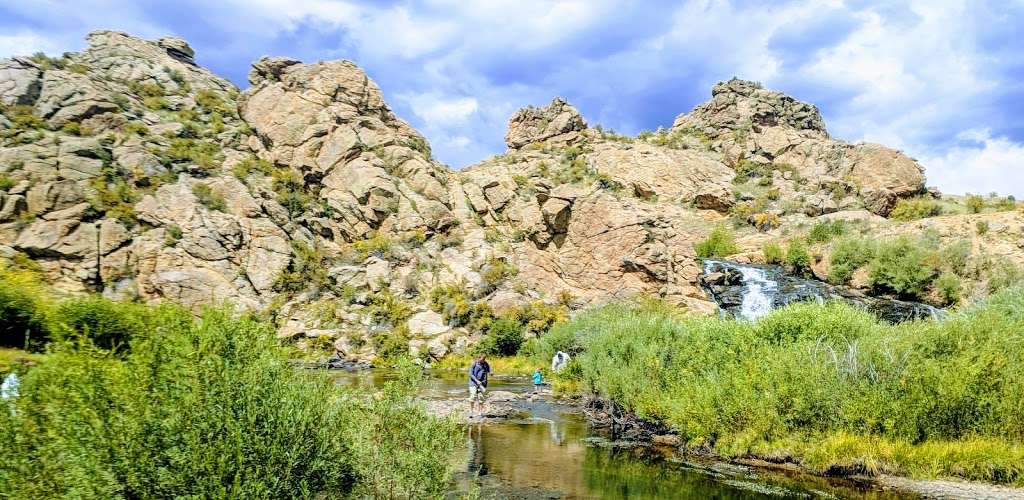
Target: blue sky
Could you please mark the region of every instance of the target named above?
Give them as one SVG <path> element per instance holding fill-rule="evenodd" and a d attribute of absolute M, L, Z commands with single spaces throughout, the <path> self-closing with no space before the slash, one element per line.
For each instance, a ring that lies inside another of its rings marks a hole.
<path fill-rule="evenodd" d="M 245 88 L 248 65 L 262 55 L 288 55 L 308 62 L 342 58 L 354 60 L 377 81 L 394 110 L 428 137 L 439 160 L 458 168 L 504 150 L 503 138 L 508 117 L 521 106 L 545 104 L 559 94 L 578 107 L 588 122 L 630 134 L 670 124 L 675 116 L 708 99 L 712 83 L 734 76 L 754 80 L 820 106 L 832 136 L 851 141 L 866 140 L 898 147 L 925 164 L 930 184 L 952 193 L 995 191 L 1024 198 L 1024 35 L 1024 0 L 984 1 L 759 1 L 617 2 L 600 0 L 388 1 L 326 0 L 136 1 L 48 1 L 0 0 L 0 57 L 41 51 L 56 53 L 84 48 L 83 36 L 93 29 L 115 29 L 150 38 L 171 34 L 186 38 L 197 52 L 197 61 Z"/>

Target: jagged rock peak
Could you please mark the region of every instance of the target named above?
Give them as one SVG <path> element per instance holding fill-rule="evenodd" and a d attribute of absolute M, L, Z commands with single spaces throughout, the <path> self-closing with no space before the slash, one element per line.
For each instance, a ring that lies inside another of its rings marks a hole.
<path fill-rule="evenodd" d="M 712 90 L 712 99 L 698 106 L 688 114 L 679 115 L 674 124 L 675 127 L 694 127 L 714 136 L 754 126 L 763 127 L 781 126 L 827 137 L 825 124 L 817 107 L 811 104 L 799 101 L 781 92 L 765 89 L 758 83 L 734 78 L 727 81 L 717 83 Z"/>
<path fill-rule="evenodd" d="M 252 64 L 252 68 L 248 75 L 248 80 L 251 85 L 256 85 L 264 81 L 280 81 L 283 73 L 286 68 L 302 63 L 301 61 L 285 57 L 273 57 L 263 56 L 256 62 Z"/>
<path fill-rule="evenodd" d="M 569 104 L 562 97 L 555 97 L 549 105 L 539 108 L 531 106 L 519 110 L 510 119 L 505 139 L 509 149 L 517 149 L 534 142 L 555 142 L 569 144 L 578 141 L 582 136 L 581 132 L 586 129 L 587 125 L 576 108 Z"/>

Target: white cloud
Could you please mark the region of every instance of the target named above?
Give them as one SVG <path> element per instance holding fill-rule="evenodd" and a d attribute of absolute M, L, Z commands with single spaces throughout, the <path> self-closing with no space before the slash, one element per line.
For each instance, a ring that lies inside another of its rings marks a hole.
<path fill-rule="evenodd" d="M 0 57 L 7 56 L 26 56 L 37 52 L 54 53 L 59 53 L 63 47 L 55 42 L 50 38 L 41 34 L 30 31 L 20 31 L 15 34 L 6 34 L 0 35 Z"/>
<path fill-rule="evenodd" d="M 911 0 L 889 3 L 801 0 L 768 3 L 709 0 L 637 4 L 610 0 L 424 0 L 417 2 L 371 2 L 363 0 L 231 0 L 221 3 L 192 3 L 189 19 L 217 31 L 204 40 L 194 40 L 200 62 L 210 61 L 246 65 L 255 47 L 301 58 L 354 59 L 386 90 L 389 101 L 431 140 L 439 157 L 460 167 L 500 151 L 507 119 L 514 110 L 527 104 L 542 105 L 561 94 L 583 110 L 587 120 L 630 133 L 659 125 L 707 98 L 711 83 L 734 76 L 751 79 L 822 106 L 830 132 L 837 138 L 878 142 L 916 154 L 928 170 L 929 182 L 951 192 L 984 190 L 985 179 L 1005 179 L 996 191 L 1020 190 L 1019 136 L 1001 137 L 1004 130 L 1020 129 L 1021 121 L 1005 104 L 1020 92 L 1007 74 L 1023 61 L 1019 39 L 1000 33 L 1013 30 L 1021 5 L 963 0 Z M 85 0 L 72 9 L 63 1 L 1 2 L 4 10 L 47 29 L 9 29 L 0 35 L 0 55 L 43 51 L 54 53 L 81 48 L 84 32 L 100 28 L 118 29 L 151 38 L 174 32 L 181 19 L 164 19 L 144 3 Z M 969 143 L 970 135 L 987 128 L 994 131 Z"/>
<path fill-rule="evenodd" d="M 478 108 L 477 99 L 471 97 L 451 98 L 447 99 L 436 94 L 426 93 L 428 94 L 403 94 L 396 97 L 400 100 L 407 102 L 413 112 L 430 126 L 444 127 L 464 123 Z"/>
<path fill-rule="evenodd" d="M 1024 198 L 1024 144 L 1014 142 L 1004 137 L 992 137 L 988 129 L 973 129 L 961 133 L 957 136 L 964 144 L 953 147 L 941 155 L 920 157 L 920 161 L 927 169 L 929 183 L 938 187 L 944 192 L 955 194 L 995 192 L 1006 195 L 1011 194 L 1019 198 Z"/>

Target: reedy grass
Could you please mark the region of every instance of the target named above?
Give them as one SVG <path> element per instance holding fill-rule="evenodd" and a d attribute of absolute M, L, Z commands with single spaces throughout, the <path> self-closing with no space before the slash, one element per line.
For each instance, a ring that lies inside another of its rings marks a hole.
<path fill-rule="evenodd" d="M 1024 439 L 1024 289 L 1012 289 L 940 321 L 921 321 L 893 326 L 880 322 L 867 313 L 839 303 L 793 305 L 774 312 L 757 323 L 665 313 L 665 307 L 612 305 L 583 314 L 549 333 L 552 342 L 579 347 L 577 379 L 586 390 L 614 401 L 643 418 L 660 420 L 675 428 L 686 441 L 728 456 L 787 456 L 815 470 L 855 464 L 869 471 L 895 472 L 918 477 L 952 476 L 1017 484 L 1024 482 L 1020 461 Z"/>

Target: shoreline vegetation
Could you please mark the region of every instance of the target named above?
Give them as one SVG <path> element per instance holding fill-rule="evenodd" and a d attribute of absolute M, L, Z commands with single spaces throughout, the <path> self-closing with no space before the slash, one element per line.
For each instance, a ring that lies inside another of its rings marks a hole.
<path fill-rule="evenodd" d="M 399 362 L 400 378 L 371 398 L 333 386 L 322 373 L 293 368 L 267 321 L 222 307 L 209 307 L 198 319 L 180 306 L 113 302 L 97 296 L 54 298 L 31 270 L 0 269 L 0 314 L 3 318 L 3 367 L 22 376 L 21 397 L 0 403 L 0 451 L 8 458 L 0 468 L 0 492 L 12 497 L 205 495 L 263 497 L 332 495 L 439 495 L 449 485 L 453 463 L 436 457 L 449 456 L 458 444 L 458 424 L 430 417 L 412 401 L 421 373 L 412 363 Z M 610 401 L 641 419 L 665 424 L 681 437 L 681 452 L 796 466 L 820 475 L 903 476 L 918 479 L 951 478 L 1021 486 L 1024 480 L 1024 288 L 1013 288 L 951 314 L 947 319 L 889 325 L 858 309 L 838 303 L 790 305 L 754 322 L 692 315 L 654 299 L 640 299 L 593 309 L 554 325 L 546 335 L 526 341 L 518 356 L 488 358 L 498 375 L 523 376 L 547 366 L 555 350 L 570 352 L 574 358 L 562 373 L 548 377 L 556 394 L 595 397 Z M 462 371 L 470 359 L 468 355 L 444 358 L 433 369 Z"/>
<path fill-rule="evenodd" d="M 540 357 L 561 349 L 575 356 L 555 386 L 576 386 L 581 394 L 611 401 L 642 420 L 664 423 L 681 437 L 683 451 L 732 459 L 759 459 L 773 463 L 791 463 L 821 475 L 893 475 L 921 479 L 954 478 L 1021 486 L 1024 480 L 1024 289 L 1015 287 L 937 321 L 929 320 L 889 325 L 860 310 L 838 303 L 799 303 L 775 311 L 757 322 L 690 316 L 655 300 L 611 305 L 580 314 L 571 321 L 556 325 L 544 339 Z"/>
<path fill-rule="evenodd" d="M 226 306 L 207 308 L 198 319 L 181 306 L 120 303 L 93 296 L 55 300 L 27 272 L 0 269 L 0 313 L 4 345 L 35 350 L 25 358 L 6 348 L 3 357 L 21 379 L 18 397 L 0 402 L 0 496 L 7 498 L 334 498 L 343 497 L 416 498 L 440 496 L 449 486 L 454 464 L 436 458 L 450 456 L 462 435 L 456 423 L 431 417 L 418 405 L 411 404 L 421 372 L 409 362 L 399 369 L 401 377 L 373 395 L 344 391 L 323 373 L 291 367 L 269 323 L 251 315 L 239 314 Z M 32 333 L 25 347 L 24 331 Z"/>

